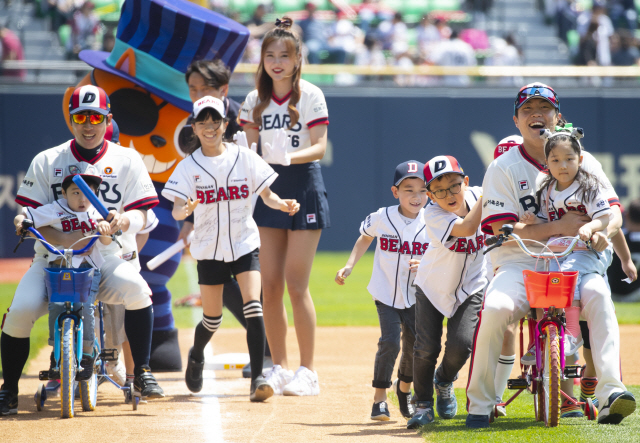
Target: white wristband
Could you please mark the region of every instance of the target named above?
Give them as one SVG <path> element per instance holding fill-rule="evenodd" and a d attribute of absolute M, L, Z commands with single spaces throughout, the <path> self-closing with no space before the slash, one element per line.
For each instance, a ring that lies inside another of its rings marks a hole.
<path fill-rule="evenodd" d="M 132 210 L 124 213 L 123 215 L 127 217 L 129 221 L 129 228 L 125 231 L 124 229 L 123 232 L 128 233 L 137 233 L 144 228 L 144 218 L 139 210 Z"/>

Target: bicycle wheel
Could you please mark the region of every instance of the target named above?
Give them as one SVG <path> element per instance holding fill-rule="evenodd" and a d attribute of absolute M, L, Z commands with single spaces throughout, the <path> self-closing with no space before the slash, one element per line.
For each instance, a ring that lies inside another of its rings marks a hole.
<path fill-rule="evenodd" d="M 60 376 L 61 376 L 61 418 L 73 418 L 74 414 L 74 385 L 76 370 L 76 359 L 74 333 L 74 320 L 70 318 L 66 318 L 63 322 L 62 335 L 62 348 Z"/>
<path fill-rule="evenodd" d="M 82 407 L 83 411 L 94 411 L 96 406 L 97 398 L 97 388 L 98 384 L 97 375 L 97 368 L 94 368 L 94 372 L 90 379 L 86 381 L 79 381 L 79 387 L 81 395 Z"/>
<path fill-rule="evenodd" d="M 559 421 L 561 409 L 561 400 L 560 387 L 561 373 L 559 339 L 556 326 L 552 324 L 545 328 L 546 335 L 544 343 L 544 366 L 542 386 L 544 401 L 544 419 L 546 427 L 556 427 Z"/>

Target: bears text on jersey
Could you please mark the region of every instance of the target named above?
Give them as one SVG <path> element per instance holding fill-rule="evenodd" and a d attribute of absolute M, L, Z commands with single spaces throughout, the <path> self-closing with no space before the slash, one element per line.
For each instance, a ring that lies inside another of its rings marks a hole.
<path fill-rule="evenodd" d="M 469 254 L 474 254 L 479 251 L 484 247 L 484 235 L 478 235 L 475 239 L 469 238 L 457 238 L 456 240 L 449 248 L 451 251 Z"/>
<path fill-rule="evenodd" d="M 91 219 L 88 220 L 88 223 L 84 221 L 80 222 L 77 217 L 73 217 L 65 220 L 61 220 L 61 223 L 63 232 L 69 232 L 81 230 L 83 234 L 84 233 L 92 232 L 96 230 L 96 226 L 95 222 Z"/>
<path fill-rule="evenodd" d="M 249 197 L 249 189 L 248 185 L 243 185 L 239 187 L 238 186 L 220 187 L 218 189 L 196 190 L 196 197 L 204 204 L 210 204 L 222 201 L 245 199 Z"/>
<path fill-rule="evenodd" d="M 556 211 L 549 211 L 549 221 L 559 220 L 561 218 L 567 213 L 564 209 L 564 208 L 560 208 Z M 587 214 L 587 211 L 585 205 L 580 205 L 576 207 L 572 206 L 568 206 L 565 208 L 569 211 L 577 211 L 583 214 Z"/>
<path fill-rule="evenodd" d="M 398 239 L 388 238 L 384 237 L 380 237 L 379 240 L 380 249 L 385 251 L 402 254 L 411 255 L 423 255 L 424 251 L 426 251 L 430 243 L 411 242 L 407 241 L 402 242 Z"/>

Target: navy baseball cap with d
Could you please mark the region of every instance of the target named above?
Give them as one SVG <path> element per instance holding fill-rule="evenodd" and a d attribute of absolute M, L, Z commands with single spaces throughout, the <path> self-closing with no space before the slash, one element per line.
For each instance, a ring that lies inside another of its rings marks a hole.
<path fill-rule="evenodd" d="M 87 85 L 76 88 L 70 98 L 69 103 L 69 110 L 70 116 L 84 111 L 92 111 L 103 115 L 107 115 L 111 113 L 109 97 L 103 89 L 99 87 L 91 85 Z"/>
<path fill-rule="evenodd" d="M 419 178 L 424 180 L 423 170 L 424 168 L 424 164 L 420 162 L 413 160 L 401 163 L 397 166 L 394 177 L 394 186 L 398 186 L 404 179 L 409 178 Z"/>
<path fill-rule="evenodd" d="M 464 177 L 465 174 L 457 159 L 451 156 L 436 156 L 427 162 L 424 168 L 424 178 L 427 186 L 435 179 L 442 175 L 451 173 L 458 174 Z"/>

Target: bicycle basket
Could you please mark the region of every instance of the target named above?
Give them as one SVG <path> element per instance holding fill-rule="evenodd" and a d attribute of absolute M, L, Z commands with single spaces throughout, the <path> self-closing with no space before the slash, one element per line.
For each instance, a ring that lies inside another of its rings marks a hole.
<path fill-rule="evenodd" d="M 88 301 L 94 273 L 94 268 L 45 268 L 45 282 L 47 290 L 47 294 L 50 302 L 70 302 L 75 303 Z"/>
<path fill-rule="evenodd" d="M 578 271 L 568 272 L 540 272 L 529 270 L 524 270 L 523 273 L 525 289 L 529 303 L 532 308 L 548 308 L 552 306 L 559 308 L 565 308 L 571 306 L 577 281 L 578 275 Z"/>

